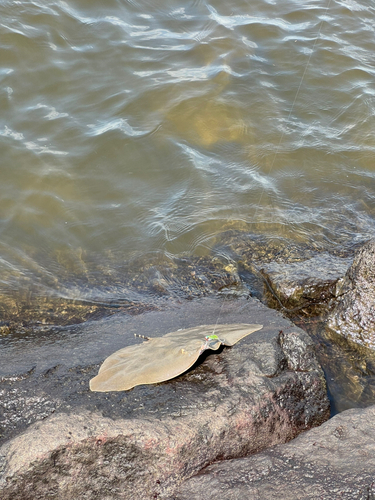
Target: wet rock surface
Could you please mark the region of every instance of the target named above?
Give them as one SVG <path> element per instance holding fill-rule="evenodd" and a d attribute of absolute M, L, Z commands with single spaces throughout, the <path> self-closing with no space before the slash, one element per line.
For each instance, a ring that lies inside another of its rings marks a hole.
<path fill-rule="evenodd" d="M 53 332 L 48 336 L 30 338 L 25 344 L 5 345 L 1 351 L 0 368 L 1 409 L 0 490 L 2 499 L 72 498 L 93 499 L 148 499 L 165 497 L 181 482 L 214 461 L 245 456 L 291 439 L 302 431 L 321 424 L 329 417 L 329 406 L 323 374 L 316 360 L 312 343 L 308 335 L 276 312 L 265 307 L 258 300 L 228 299 L 224 301 L 213 299 L 170 304 L 164 311 L 154 311 L 135 317 L 121 315 Z M 167 382 L 151 386 L 139 386 L 130 391 L 114 393 L 91 393 L 88 388 L 89 379 L 96 374 L 102 360 L 117 349 L 135 343 L 134 333 L 153 336 L 201 324 L 215 323 L 219 319 L 220 323 L 255 322 L 263 324 L 263 329 L 250 335 L 232 348 L 208 355 L 184 375 Z"/>
<path fill-rule="evenodd" d="M 325 314 L 331 307 L 336 297 L 336 291 L 335 286 L 338 280 L 344 276 L 353 259 L 354 249 L 360 247 L 360 242 L 354 246 L 348 245 L 333 246 L 326 242 L 313 242 L 309 245 L 297 242 L 287 238 L 269 239 L 261 235 L 232 232 L 228 231 L 221 236 L 222 251 L 230 256 L 237 265 L 239 276 L 249 289 L 251 294 L 261 299 L 271 307 L 281 310 L 290 317 L 297 316 L 307 317 Z"/>
<path fill-rule="evenodd" d="M 239 293 L 247 293 L 239 276 L 236 264 L 229 259 L 209 256 L 170 258 L 160 255 L 150 255 L 141 259 L 134 258 L 112 269 L 110 261 L 108 266 L 92 262 L 80 262 L 73 279 L 69 274 L 64 283 L 63 276 L 59 282 L 33 282 L 26 278 L 19 277 L 20 289 L 15 293 L 0 293 L 0 338 L 9 334 L 21 338 L 25 337 L 36 328 L 46 331 L 53 326 L 66 326 L 82 323 L 89 320 L 96 320 L 120 313 L 135 315 L 158 309 L 161 301 L 169 298 L 190 300 L 215 294 L 225 287 L 236 287 Z"/>
<path fill-rule="evenodd" d="M 375 498 L 375 405 L 366 409 L 348 410 L 334 417 L 319 428 L 308 431 L 289 443 L 280 445 L 251 457 L 223 462 L 211 465 L 196 476 L 184 482 L 169 500 L 235 500 L 239 499 L 256 500 L 278 500 L 284 498 L 290 500 L 330 500 L 334 499 L 353 500 L 370 500 Z"/>
<path fill-rule="evenodd" d="M 284 263 L 272 262 L 264 265 L 260 270 L 267 283 L 266 292 L 268 304 L 272 307 L 302 314 L 316 316 L 328 310 L 336 296 L 336 283 L 346 272 L 352 262 L 352 258 L 343 258 L 334 256 L 327 253 L 323 253 L 301 262 Z"/>
<path fill-rule="evenodd" d="M 53 326 L 67 326 L 122 313 L 134 315 L 159 308 L 158 299 L 177 298 L 190 300 L 215 295 L 224 288 L 233 287 L 240 293 L 248 293 L 261 299 L 264 292 L 264 278 L 258 270 L 271 263 L 289 264 L 307 261 L 322 252 L 328 245 L 318 244 L 299 244 L 289 239 L 270 239 L 258 234 L 226 231 L 217 237 L 214 255 L 169 257 L 162 254 L 151 254 L 141 258 L 137 257 L 119 264 L 110 253 L 105 261 L 92 259 L 80 252 L 76 255 L 57 255 L 57 259 L 66 271 L 58 279 L 42 274 L 36 281 L 22 275 L 16 277 L 19 284 L 17 292 L 13 289 L 0 293 L 0 338 L 12 334 L 22 338 L 37 328 L 46 331 Z M 345 258 L 353 254 L 353 248 L 328 246 L 326 250 L 333 256 Z"/>
<path fill-rule="evenodd" d="M 336 332 L 360 344 L 375 350 L 375 241 L 370 241 L 358 250 L 355 255 L 353 263 L 343 278 L 337 285 L 337 297 L 336 304 L 328 319 L 328 326 Z"/>

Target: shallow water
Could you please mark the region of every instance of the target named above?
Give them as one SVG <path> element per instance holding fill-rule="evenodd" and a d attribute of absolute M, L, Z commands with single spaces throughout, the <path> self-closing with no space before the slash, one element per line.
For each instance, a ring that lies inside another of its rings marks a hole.
<path fill-rule="evenodd" d="M 353 244 L 368 238 L 375 229 L 375 84 L 375 39 L 372 32 L 375 8 L 363 0 L 261 1 L 228 3 L 217 0 L 185 2 L 105 1 L 17 1 L 0 4 L 0 176 L 0 294 L 15 297 L 29 287 L 41 295 L 56 292 L 68 298 L 80 299 L 84 295 L 78 279 L 93 286 L 92 298 L 121 298 L 128 292 L 112 277 L 131 258 L 155 254 L 169 258 L 176 256 L 216 254 L 215 244 L 226 229 L 250 232 L 272 238 L 287 238 L 324 248 L 328 245 Z M 97 283 L 111 282 L 104 292 Z"/>

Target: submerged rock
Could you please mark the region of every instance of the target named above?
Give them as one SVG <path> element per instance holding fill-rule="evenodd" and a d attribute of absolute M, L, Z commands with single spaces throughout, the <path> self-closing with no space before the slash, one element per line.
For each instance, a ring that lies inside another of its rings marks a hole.
<path fill-rule="evenodd" d="M 331 415 L 353 408 L 364 408 L 375 404 L 375 350 L 371 350 L 340 335 L 328 328 L 322 323 L 309 323 L 309 333 L 317 346 L 316 352 L 319 361 L 324 370 L 331 404 Z"/>
<path fill-rule="evenodd" d="M 152 312 L 136 317 L 113 317 L 94 324 L 78 327 L 82 329 L 72 342 L 68 333 L 64 344 L 42 343 L 39 338 L 28 349 L 27 363 L 35 367 L 22 376 L 12 376 L 11 370 L 17 371 L 17 364 L 12 364 L 18 353 L 4 352 L 0 365 L 3 412 L 21 394 L 40 402 L 21 425 L 3 418 L 3 444 L 0 450 L 0 495 L 2 500 L 46 498 L 64 500 L 79 499 L 152 499 L 166 497 L 180 483 L 214 461 L 246 456 L 276 444 L 286 442 L 305 430 L 321 424 L 329 417 L 329 405 L 323 373 L 317 362 L 311 341 L 307 335 L 275 311 L 268 309 L 256 300 L 205 300 L 174 306 L 163 312 Z M 231 348 L 206 356 L 203 361 L 178 378 L 152 386 L 139 386 L 127 392 L 93 393 L 89 391 L 88 381 L 97 371 L 98 363 L 120 345 L 134 343 L 133 333 L 162 335 L 179 327 L 185 328 L 204 323 L 213 323 L 219 317 L 221 323 L 256 321 L 264 325 L 263 329 L 250 335 Z M 48 408 L 53 408 L 47 418 L 43 403 Z"/>
<path fill-rule="evenodd" d="M 328 310 L 332 301 L 336 296 L 336 285 L 338 281 L 346 272 L 353 259 L 333 256 L 327 253 L 322 253 L 304 261 L 287 263 L 279 262 L 273 262 L 263 265 L 260 271 L 266 282 L 265 293 L 268 304 L 272 307 L 300 315 L 318 315 Z"/>
<path fill-rule="evenodd" d="M 339 498 L 343 500 L 369 500 L 375 498 L 375 406 L 365 409 L 348 410 L 334 417 L 317 429 L 310 430 L 288 444 L 280 445 L 251 457 L 223 462 L 209 466 L 201 473 L 184 482 L 173 496 L 173 500 L 235 500 L 239 499 L 256 500 L 277 500 L 281 499 L 296 500 L 330 500 Z"/>
<path fill-rule="evenodd" d="M 375 241 L 370 241 L 356 252 L 353 263 L 342 280 L 338 283 L 337 290 L 337 300 L 336 305 L 329 317 L 328 322 L 328 326 L 336 332 L 358 343 L 370 348 L 375 349 Z"/>

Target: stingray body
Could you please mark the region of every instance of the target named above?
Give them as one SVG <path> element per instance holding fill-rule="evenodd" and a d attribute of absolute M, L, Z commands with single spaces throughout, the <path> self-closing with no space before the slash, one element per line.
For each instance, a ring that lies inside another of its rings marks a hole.
<path fill-rule="evenodd" d="M 205 325 L 169 333 L 161 337 L 149 338 L 141 344 L 126 347 L 114 353 L 105 360 L 100 368 L 98 375 L 90 380 L 90 389 L 97 392 L 118 391 L 128 390 L 137 385 L 159 383 L 173 378 L 188 370 L 203 352 L 208 349 L 217 350 L 221 345 L 232 346 L 244 337 L 262 328 L 262 325 L 252 324 L 229 324 L 227 325 Z"/>

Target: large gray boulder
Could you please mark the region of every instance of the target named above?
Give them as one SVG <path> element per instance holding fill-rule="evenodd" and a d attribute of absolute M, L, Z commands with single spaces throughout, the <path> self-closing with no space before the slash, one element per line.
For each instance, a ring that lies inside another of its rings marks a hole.
<path fill-rule="evenodd" d="M 183 483 L 173 496 L 173 500 L 278 500 L 282 499 L 293 500 L 374 500 L 375 493 L 375 405 L 366 409 L 348 410 L 334 417 L 320 427 L 306 432 L 288 444 L 280 445 L 251 457 L 223 462 L 209 466 L 199 474 Z"/>
<path fill-rule="evenodd" d="M 151 499 L 167 497 L 183 481 L 215 461 L 242 457 L 290 440 L 303 431 L 319 425 L 329 417 L 329 405 L 323 373 L 316 360 L 310 337 L 278 313 L 267 308 L 255 300 L 225 300 L 206 299 L 131 318 L 120 316 L 74 328 L 74 332 L 67 330 L 52 342 L 50 338 L 43 342 L 38 338 L 29 341 L 27 356 L 20 357 L 20 345 L 9 346 L 0 353 L 0 373 L 2 444 L 0 451 L 0 496 L 2 500 L 70 499 Z M 156 336 L 181 328 L 207 323 L 214 323 L 219 318 L 221 323 L 254 322 L 264 324 L 263 329 L 250 335 L 234 346 L 207 356 L 187 373 L 173 380 L 157 385 L 136 387 L 132 391 L 113 393 L 91 393 L 88 388 L 89 379 L 97 373 L 99 362 L 119 347 L 135 342 L 133 333 Z"/>
<path fill-rule="evenodd" d="M 355 342 L 375 350 L 375 241 L 369 241 L 356 252 L 353 263 L 343 278 L 338 282 L 336 290 L 336 304 L 328 319 L 328 325 L 331 329 Z"/>

